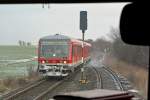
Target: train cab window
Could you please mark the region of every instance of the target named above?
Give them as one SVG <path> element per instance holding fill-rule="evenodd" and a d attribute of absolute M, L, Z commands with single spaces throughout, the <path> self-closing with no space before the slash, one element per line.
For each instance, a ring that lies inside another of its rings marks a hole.
<path fill-rule="evenodd" d="M 23 4 L 0 4 L 0 99 L 9 100 L 44 100 L 53 98 L 54 95 L 60 94 L 71 93 L 75 91 L 85 91 L 99 89 L 108 90 L 112 90 L 116 93 L 115 91 L 121 91 L 125 96 L 129 93 L 133 94 L 137 98 L 147 99 L 148 84 L 149 46 L 135 46 L 124 43 L 121 39 L 119 27 L 120 21 L 121 9 L 132 2 L 120 2 L 114 3 L 108 2 L 110 3 L 95 3 L 55 4 L 51 3 Z M 87 12 L 87 20 L 85 15 L 82 21 L 80 16 L 81 12 Z M 83 36 L 82 38 L 84 32 L 84 50 L 82 50 Z M 87 21 L 87 29 L 84 24 L 83 25 L 84 21 Z M 102 96 L 106 93 L 97 93 Z M 86 95 L 86 97 L 91 97 L 91 95 Z M 43 0 L 43 2 L 47 2 L 47 0 Z M 49 90 L 48 94 L 45 93 Z M 80 21 L 82 24 L 80 27 Z"/>
<path fill-rule="evenodd" d="M 55 44 L 45 45 L 41 45 L 41 56 L 46 57 L 57 57 L 55 56 L 60 57 L 67 57 L 69 53 L 69 49 L 68 45 L 64 44 L 59 44 L 53 43 Z"/>

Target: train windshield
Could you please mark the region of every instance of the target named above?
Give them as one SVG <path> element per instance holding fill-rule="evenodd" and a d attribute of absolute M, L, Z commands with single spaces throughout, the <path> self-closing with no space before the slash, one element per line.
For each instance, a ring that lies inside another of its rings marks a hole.
<path fill-rule="evenodd" d="M 123 42 L 120 35 L 120 17 L 123 9 L 127 4 L 131 4 L 131 2 L 102 3 L 72 3 L 68 4 L 62 3 L 59 4 L 55 3 L 45 3 L 49 1 L 64 1 L 62 0 L 36 0 L 39 1 L 43 1 L 43 3 L 31 4 L 0 4 L 0 100 L 12 99 L 17 100 L 36 100 L 43 95 L 45 96 L 39 100 L 44 100 L 51 99 L 55 95 L 68 92 L 93 90 L 96 89 L 103 89 L 136 92 L 144 98 L 138 100 L 147 100 L 148 89 L 149 59 L 149 47 L 129 45 Z M 83 41 L 91 45 L 90 47 L 82 44 Z M 28 0 L 17 0 L 15 1 L 30 1 Z M 33 87 L 31 88 L 25 89 L 25 87 Z M 80 19 L 82 14 L 83 21 Z M 104 92 L 98 92 L 100 95 Z M 0 1 L 9 1 L 7 0 L 0 0 Z M 49 90 L 48 94 L 44 94 Z M 39 84 L 40 79 L 42 82 Z M 24 90 L 27 91 L 20 92 Z M 3 94 L 5 94 L 4 99 Z M 93 96 L 95 95 L 89 94 Z M 87 0 L 80 0 L 83 1 Z"/>
<path fill-rule="evenodd" d="M 53 44 L 49 45 L 43 44 L 45 45 L 41 45 L 41 55 L 39 56 L 48 58 L 61 57 L 67 57 L 68 55 L 68 45 L 64 44 Z"/>

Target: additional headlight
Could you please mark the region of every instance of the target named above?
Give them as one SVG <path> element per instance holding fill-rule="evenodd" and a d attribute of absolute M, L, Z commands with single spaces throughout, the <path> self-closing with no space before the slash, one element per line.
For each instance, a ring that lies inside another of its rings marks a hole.
<path fill-rule="evenodd" d="M 68 63 L 66 62 L 68 61 L 64 61 L 64 64 Z"/>
<path fill-rule="evenodd" d="M 43 60 L 44 61 L 40 62 L 44 64 L 46 62 Z"/>

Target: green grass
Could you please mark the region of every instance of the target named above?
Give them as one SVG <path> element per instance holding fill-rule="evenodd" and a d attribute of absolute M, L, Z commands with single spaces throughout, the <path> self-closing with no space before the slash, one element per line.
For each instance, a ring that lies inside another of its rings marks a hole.
<path fill-rule="evenodd" d="M 37 54 L 36 50 L 37 51 L 35 46 L 24 47 L 20 46 L 0 46 L 0 60 L 9 60 L 24 59 L 31 58 L 37 55 L 36 52 Z"/>
<path fill-rule="evenodd" d="M 7 64 L 11 62 L 7 61 L 1 61 L 2 60 L 12 60 L 27 59 L 32 58 L 36 56 L 37 56 L 37 50 L 35 46 L 26 47 L 16 46 L 0 46 L 0 75 L 0 79 L 3 79 L 11 76 L 14 77 L 18 77 L 27 76 L 28 72 L 27 71 L 29 67 L 35 67 L 35 71 L 37 67 L 37 61 L 24 62 L 13 64 Z"/>
<path fill-rule="evenodd" d="M 28 75 L 28 71 L 29 67 L 34 67 L 35 71 L 37 68 L 37 62 L 35 61 L 30 61 L 32 62 L 18 63 L 9 65 L 1 66 L 0 67 L 0 79 L 3 79 L 9 77 L 9 76 L 14 77 L 23 77 Z"/>

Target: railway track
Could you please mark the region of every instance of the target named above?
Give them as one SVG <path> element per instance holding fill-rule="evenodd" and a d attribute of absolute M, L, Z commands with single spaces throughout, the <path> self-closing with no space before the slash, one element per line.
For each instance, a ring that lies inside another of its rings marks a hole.
<path fill-rule="evenodd" d="M 45 80 L 41 80 L 38 82 L 34 82 L 36 83 L 30 84 L 30 85 L 18 90 L 12 91 L 5 96 L 2 98 L 6 100 L 10 100 L 14 99 L 20 95 L 32 89 L 33 89 L 33 88 L 38 86 L 44 82 L 45 82 Z"/>
<path fill-rule="evenodd" d="M 46 80 L 42 80 L 38 82 L 34 82 L 36 83 L 30 85 L 30 86 L 20 89 L 22 90 L 16 91 L 11 91 L 14 92 L 9 94 L 9 95 L 3 97 L 4 100 L 16 100 L 20 98 L 25 99 L 24 97 L 26 93 L 27 95 L 28 91 L 34 90 L 36 88 L 40 86 L 46 82 Z M 26 98 L 28 98 L 27 96 Z M 32 94 L 31 93 L 31 95 L 32 95 Z"/>
<path fill-rule="evenodd" d="M 92 65 L 93 72 L 94 70 L 96 77 L 97 75 L 97 82 L 96 80 L 97 84 L 97 88 L 99 89 L 103 87 L 101 74 L 100 71 L 99 71 L 93 66 Z"/>
<path fill-rule="evenodd" d="M 122 84 L 120 80 L 119 79 L 118 75 L 109 68 L 105 67 L 101 67 L 106 71 L 106 73 L 110 74 L 110 75 L 114 81 L 115 84 L 118 90 L 124 91 L 123 85 Z"/>
<path fill-rule="evenodd" d="M 116 90 L 124 91 L 128 91 L 128 89 L 130 93 L 134 95 L 134 98 L 132 99 L 139 100 L 147 100 L 145 99 L 137 92 L 132 92 L 129 90 L 134 90 L 133 87 L 127 85 L 131 85 L 130 84 L 127 79 L 126 81 L 125 78 L 118 74 L 117 74 L 110 69 L 111 68 L 105 67 L 104 66 L 100 68 L 95 68 L 92 66 L 95 71 L 97 74 L 97 79 L 98 77 L 101 81 L 100 83 L 102 84 L 98 87 L 101 87 L 101 89 L 111 89 L 111 87 L 107 87 L 108 85 L 111 86 L 112 84 L 112 87 L 114 83 L 115 84 L 114 87 L 116 87 Z M 109 76 L 110 76 L 109 82 L 106 82 L 106 80 L 108 80 L 108 76 L 107 78 L 104 76 L 104 73 L 108 75 Z M 113 82 L 111 81 L 110 81 L 112 78 Z M 98 75 L 99 74 L 101 75 Z"/>
<path fill-rule="evenodd" d="M 75 82 L 73 81 L 76 76 L 77 75 L 78 76 L 77 72 L 78 74 L 79 70 L 78 70 L 76 71 L 77 73 L 73 73 L 69 76 L 65 78 L 63 78 L 65 79 L 61 81 L 63 82 L 59 82 L 55 84 L 44 92 L 40 94 L 40 95 L 33 99 L 34 100 L 46 100 L 50 99 L 51 100 L 50 98 L 53 98 L 54 95 L 58 94 L 63 92 L 63 94 L 66 90 L 71 89 L 71 92 L 73 90 L 74 92 L 74 89 L 73 89 L 71 85 L 73 85 L 73 84 L 70 85 L 70 83 L 73 83 Z"/>
<path fill-rule="evenodd" d="M 58 80 L 60 81 L 56 80 L 44 80 L 46 79 L 42 80 L 27 87 L 22 89 L 23 90 L 18 91 L 17 90 L 15 94 L 12 90 L 13 93 L 10 93 L 10 95 L 4 96 L 3 95 L 2 99 L 7 100 L 41 100 L 42 96 L 44 96 L 44 94 L 45 94 L 49 91 L 50 91 L 62 83 L 64 80 Z"/>
<path fill-rule="evenodd" d="M 33 99 L 34 100 L 43 100 L 41 99 L 45 97 L 43 96 L 45 96 L 51 91 L 64 82 L 64 80 L 62 80 L 55 83 L 55 84 L 50 87 L 45 91 L 43 92 Z"/>
<path fill-rule="evenodd" d="M 60 90 L 62 89 L 60 88 L 65 86 L 65 84 L 66 84 L 75 78 L 77 73 L 74 73 L 69 76 L 65 78 L 62 80 L 42 80 L 34 84 L 33 84 L 26 88 L 22 89 L 22 90 L 12 94 L 6 97 L 4 97 L 4 100 L 47 100 L 47 98 L 50 98 L 55 94 L 59 93 L 61 91 L 62 92 L 66 90 Z M 114 84 L 116 84 L 112 86 L 115 87 L 117 84 L 117 87 L 120 87 L 119 90 L 124 90 L 121 88 L 121 84 L 118 78 L 110 69 L 103 67 L 97 67 L 91 66 L 93 67 L 89 67 L 88 72 L 92 71 L 90 70 L 93 69 L 92 74 L 95 74 L 96 75 L 91 77 L 92 79 L 90 80 L 94 82 L 92 83 L 88 83 L 92 85 L 87 85 L 87 90 L 90 89 L 94 88 L 92 84 L 95 84 L 96 88 L 106 89 L 106 83 L 107 85 L 108 86 Z M 74 85 L 78 88 L 82 88 L 82 86 L 78 84 L 79 85 Z M 91 73 L 90 73 L 89 73 L 89 77 L 91 74 Z M 71 88 L 71 86 L 66 87 L 69 88 L 67 87 Z M 81 75 L 77 75 L 78 77 Z M 88 87 L 91 86 L 91 88 Z M 109 81 L 110 80 L 112 81 Z"/>
<path fill-rule="evenodd" d="M 88 75 L 88 81 L 90 81 L 86 84 L 80 84 L 78 81 L 78 84 L 70 82 L 72 79 L 73 81 L 75 77 L 76 77 L 77 79 L 77 76 L 79 81 L 80 78 L 79 77 L 81 74 L 76 76 L 74 77 L 71 77 L 71 80 L 69 79 L 65 82 L 61 84 L 61 85 L 50 91 L 44 96 L 42 97 L 45 97 L 41 100 L 49 100 L 47 99 L 54 97 L 52 96 L 62 94 L 67 91 L 67 92 L 80 91 L 87 90 L 98 89 L 96 88 L 106 89 L 105 86 L 105 85 L 110 86 L 113 84 L 115 84 L 113 85 L 114 89 L 118 90 L 117 89 L 115 83 L 116 82 L 113 77 L 115 77 L 115 74 L 114 76 L 110 74 L 114 74 L 112 73 L 111 73 L 105 70 L 104 68 L 96 67 L 89 65 L 89 66 L 84 69 L 86 69 L 85 71 L 89 73 L 87 73 Z M 105 78 L 101 76 L 105 74 L 101 74 L 104 73 L 108 75 L 108 76 L 109 77 Z M 106 84 L 106 80 L 113 80 L 112 81 L 111 83 L 107 81 L 107 82 Z M 41 99 L 36 99 L 39 100 Z M 110 87 L 109 89 L 111 89 Z M 118 83 L 117 84 L 118 86 Z M 90 86 L 92 87 L 89 87 Z M 76 88 L 78 89 L 75 89 Z"/>
<path fill-rule="evenodd" d="M 7 100 L 42 100 L 44 96 L 45 96 L 52 91 L 57 87 L 70 78 L 75 74 L 72 74 L 70 75 L 69 76 L 65 78 L 60 80 L 59 78 L 59 80 L 55 79 L 50 79 L 48 80 L 44 79 L 38 82 L 34 82 L 36 83 L 30 85 L 30 86 L 23 88 L 18 91 L 14 90 L 16 91 L 12 91 L 12 93 L 7 94 L 9 95 L 2 96 L 2 99 Z"/>
<path fill-rule="evenodd" d="M 95 67 L 91 65 L 90 65 L 93 69 L 94 70 L 97 77 L 97 88 L 106 89 L 111 89 L 124 91 L 124 89 L 120 80 L 117 74 L 115 73 L 109 68 L 103 66 L 99 67 Z"/>

